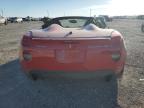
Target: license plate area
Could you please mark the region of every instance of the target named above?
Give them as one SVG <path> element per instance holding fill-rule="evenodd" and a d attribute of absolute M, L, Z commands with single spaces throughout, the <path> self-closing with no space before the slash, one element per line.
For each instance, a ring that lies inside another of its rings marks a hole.
<path fill-rule="evenodd" d="M 61 63 L 83 63 L 85 60 L 85 51 L 84 50 L 80 50 L 70 49 L 68 50 L 56 50 L 56 60 Z"/>

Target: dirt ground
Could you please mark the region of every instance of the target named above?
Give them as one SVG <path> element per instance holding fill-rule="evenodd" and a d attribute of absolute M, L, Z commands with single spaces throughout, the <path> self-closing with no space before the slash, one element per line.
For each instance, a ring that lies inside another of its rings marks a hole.
<path fill-rule="evenodd" d="M 101 82 L 95 79 L 83 80 L 79 79 L 57 78 L 50 78 L 46 80 L 40 80 L 36 82 L 33 82 L 26 77 L 21 70 L 18 59 L 18 54 L 21 37 L 22 39 L 22 34 L 31 29 L 36 29 L 41 28 L 42 22 L 36 22 L 13 24 L 8 24 L 7 26 L 3 25 L 0 26 L 0 108 L 60 108 L 114 108 L 118 104 L 123 108 L 144 108 L 144 79 L 144 62 L 144 33 L 141 33 L 140 28 L 142 21 L 140 20 L 131 20 L 124 19 L 120 20 L 115 20 L 112 22 L 108 23 L 108 26 L 117 30 L 121 32 L 124 37 L 127 50 L 127 59 L 125 69 L 124 76 L 121 82 L 115 82 L 115 78 L 111 83 Z"/>

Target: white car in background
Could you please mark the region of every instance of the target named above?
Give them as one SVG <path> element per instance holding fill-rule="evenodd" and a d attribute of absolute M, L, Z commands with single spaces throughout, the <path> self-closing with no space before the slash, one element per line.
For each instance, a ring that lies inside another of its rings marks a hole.
<path fill-rule="evenodd" d="M 15 22 L 19 23 L 23 22 L 23 19 L 19 17 L 16 17 L 15 20 Z"/>
<path fill-rule="evenodd" d="M 7 18 L 1 17 L 0 15 L 0 24 L 4 24 L 7 25 L 8 23 Z"/>
<path fill-rule="evenodd" d="M 23 19 L 20 17 L 12 17 L 8 20 L 12 23 L 19 23 L 23 22 Z"/>

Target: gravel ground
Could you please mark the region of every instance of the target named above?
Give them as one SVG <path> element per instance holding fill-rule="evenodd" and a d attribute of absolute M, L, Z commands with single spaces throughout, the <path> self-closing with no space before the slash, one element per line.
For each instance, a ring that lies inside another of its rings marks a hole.
<path fill-rule="evenodd" d="M 110 82 L 108 83 L 101 80 L 95 79 L 75 79 L 63 77 L 50 77 L 47 79 L 34 82 L 28 79 L 21 70 L 18 59 L 18 53 L 20 40 L 23 33 L 30 29 L 35 29 L 39 28 L 43 24 L 40 22 L 34 22 L 18 24 L 10 24 L 6 26 L 0 26 L 0 108 L 89 108 L 115 108 L 119 104 L 123 108 L 144 108 L 144 81 L 139 79 L 144 79 L 144 34 L 142 34 L 140 30 L 140 26 L 142 21 L 138 20 L 115 20 L 107 25 L 112 28 L 119 30 L 123 34 L 127 48 L 128 55 L 125 70 L 124 76 L 121 82 L 117 82 L 115 78 Z"/>

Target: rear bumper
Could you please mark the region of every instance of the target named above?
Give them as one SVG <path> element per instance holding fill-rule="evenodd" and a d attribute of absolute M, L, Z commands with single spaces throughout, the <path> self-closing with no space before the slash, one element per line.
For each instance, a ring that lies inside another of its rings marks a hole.
<path fill-rule="evenodd" d="M 22 67 L 25 72 L 29 73 L 33 72 L 40 73 L 68 73 L 70 74 L 81 73 L 79 74 L 84 73 L 84 74 L 87 73 L 93 74 L 96 73 L 107 73 L 112 72 L 110 73 L 120 74 L 124 67 L 125 62 L 124 61 L 114 62 L 109 62 L 109 64 L 107 63 L 90 63 L 92 64 L 88 63 L 66 64 L 49 61 L 43 60 L 37 59 L 39 60 L 25 61 L 26 60 L 20 61 Z"/>
<path fill-rule="evenodd" d="M 24 71 L 28 73 L 31 72 L 36 71 L 39 73 L 43 73 L 43 72 L 47 73 L 52 72 L 57 72 L 62 73 L 60 72 L 69 73 L 99 73 L 97 72 L 104 73 L 102 72 L 106 73 L 111 72 L 116 74 L 120 74 L 124 68 L 126 57 L 126 52 L 124 49 L 120 51 L 121 56 L 119 60 L 117 61 L 112 60 L 111 52 L 107 51 L 108 52 L 104 51 L 93 50 L 87 51 L 87 53 L 81 59 L 85 61 L 79 62 L 78 62 L 74 59 L 69 59 L 69 58 L 65 60 L 62 59 L 64 54 L 60 54 L 60 50 L 58 53 L 60 55 L 56 55 L 57 52 L 45 51 L 38 51 L 36 52 L 32 50 L 33 51 L 29 51 L 32 55 L 32 59 L 28 61 L 23 59 L 23 55 L 21 53 L 20 56 L 20 63 Z M 71 62 L 66 62 L 68 61 L 73 61 Z"/>

